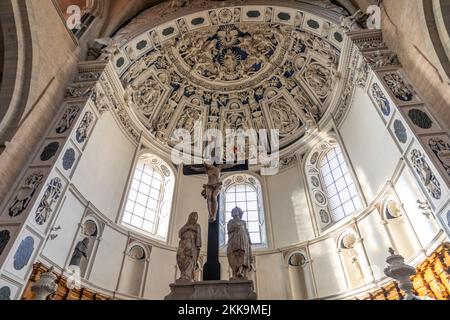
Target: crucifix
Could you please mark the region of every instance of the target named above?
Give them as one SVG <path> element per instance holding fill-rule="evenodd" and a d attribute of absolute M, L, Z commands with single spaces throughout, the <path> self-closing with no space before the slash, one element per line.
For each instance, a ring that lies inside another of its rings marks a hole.
<path fill-rule="evenodd" d="M 216 280 L 220 280 L 219 246 L 219 210 L 220 192 L 222 188 L 221 173 L 226 172 L 244 171 L 248 170 L 248 164 L 219 164 L 213 163 L 211 164 L 205 163 L 202 165 L 183 166 L 183 175 L 193 175 L 206 173 L 208 180 L 207 184 L 203 185 L 202 196 L 206 199 L 209 214 L 208 233 L 208 237 L 207 260 L 204 266 L 203 273 L 203 281 Z"/>

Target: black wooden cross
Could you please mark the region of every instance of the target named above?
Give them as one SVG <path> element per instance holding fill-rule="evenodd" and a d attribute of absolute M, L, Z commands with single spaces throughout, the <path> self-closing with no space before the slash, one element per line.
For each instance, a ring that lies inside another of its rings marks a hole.
<path fill-rule="evenodd" d="M 205 281 L 220 280 L 219 246 L 219 235 L 220 205 L 219 205 L 217 210 L 216 221 L 208 223 L 208 236 L 207 259 L 203 269 L 203 280 Z M 198 172 L 191 169 L 192 167 L 197 168 L 203 168 L 203 165 L 183 165 L 183 174 L 187 176 L 196 175 L 203 174 Z M 222 170 L 222 173 L 227 172 L 248 171 L 248 164 L 247 162 L 244 164 L 236 164 L 236 166 Z M 220 203 L 220 194 L 218 197 L 218 203 Z M 200 190 L 199 191 L 199 197 L 200 195 Z"/>

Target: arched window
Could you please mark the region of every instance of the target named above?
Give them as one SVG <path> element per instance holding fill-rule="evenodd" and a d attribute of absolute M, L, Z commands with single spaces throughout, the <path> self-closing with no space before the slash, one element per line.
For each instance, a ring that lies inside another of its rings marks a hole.
<path fill-rule="evenodd" d="M 153 237 L 165 241 L 167 237 L 175 179 L 172 171 L 168 165 L 158 157 L 150 154 L 145 154 L 140 157 L 137 164 L 128 194 L 128 198 L 125 207 L 122 219 L 122 223 L 130 227 L 140 230 Z"/>
<path fill-rule="evenodd" d="M 326 192 L 333 221 L 338 221 L 359 209 L 361 207 L 361 203 L 354 182 L 339 146 L 335 146 L 326 152 L 320 162 L 320 170 Z"/>
<path fill-rule="evenodd" d="M 316 145 L 310 153 L 306 160 L 305 167 L 305 171 L 313 205 L 319 226 L 322 231 L 361 208 L 362 204 L 356 187 L 349 169 L 338 143 L 333 139 L 329 139 Z"/>
<path fill-rule="evenodd" d="M 232 219 L 231 212 L 236 206 L 243 210 L 244 214 L 242 219 L 246 222 L 250 237 L 253 245 L 263 246 L 267 245 L 264 214 L 262 191 L 259 181 L 253 176 L 245 174 L 239 174 L 227 177 L 224 181 L 224 187 L 221 196 L 221 208 L 220 223 L 221 227 L 220 234 L 220 243 L 222 247 L 228 242 L 227 225 L 228 221 Z"/>

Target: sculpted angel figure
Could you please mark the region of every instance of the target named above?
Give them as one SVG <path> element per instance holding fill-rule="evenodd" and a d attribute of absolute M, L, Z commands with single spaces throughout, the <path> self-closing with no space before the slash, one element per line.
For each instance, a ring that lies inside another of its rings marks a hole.
<path fill-rule="evenodd" d="M 217 93 L 213 93 L 212 96 L 210 107 L 211 113 L 211 115 L 215 116 L 219 115 L 220 111 L 217 98 Z"/>
<path fill-rule="evenodd" d="M 201 226 L 197 223 L 198 219 L 198 212 L 192 212 L 189 216 L 187 223 L 179 230 L 179 239 L 180 237 L 179 246 L 177 252 L 177 264 L 181 272 L 181 276 L 178 282 L 190 282 L 194 280 L 194 274 L 196 270 L 200 251 L 202 243 L 201 242 Z"/>
<path fill-rule="evenodd" d="M 233 218 L 227 223 L 227 229 L 229 238 L 227 248 L 227 255 L 230 266 L 232 270 L 233 276 L 231 280 L 243 279 L 247 279 L 248 272 L 252 270 L 252 259 L 251 240 L 245 221 L 242 220 L 243 212 L 240 208 L 237 207 L 232 210 L 231 214 Z"/>
<path fill-rule="evenodd" d="M 191 167 L 191 170 L 198 172 L 206 173 L 208 178 L 207 184 L 204 184 L 203 187 L 202 196 L 207 200 L 207 204 L 209 215 L 209 222 L 213 222 L 216 221 L 216 218 L 218 206 L 218 200 L 217 198 L 221 190 L 223 184 L 221 180 L 221 170 L 229 168 L 236 166 L 233 164 L 214 164 L 216 163 L 209 164 L 205 162 L 203 168 L 199 168 Z"/>

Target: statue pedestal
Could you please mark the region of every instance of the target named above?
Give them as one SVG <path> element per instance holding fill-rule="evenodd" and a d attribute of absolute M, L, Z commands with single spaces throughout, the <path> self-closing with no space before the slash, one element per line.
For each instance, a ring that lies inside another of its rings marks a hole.
<path fill-rule="evenodd" d="M 175 283 L 170 285 L 171 293 L 165 297 L 165 300 L 256 300 L 257 296 L 254 290 L 253 281 L 249 280 L 242 280 L 224 281 L 218 280 L 220 281 L 205 281 L 185 283 Z"/>

